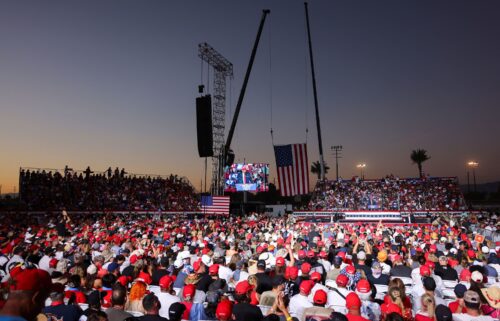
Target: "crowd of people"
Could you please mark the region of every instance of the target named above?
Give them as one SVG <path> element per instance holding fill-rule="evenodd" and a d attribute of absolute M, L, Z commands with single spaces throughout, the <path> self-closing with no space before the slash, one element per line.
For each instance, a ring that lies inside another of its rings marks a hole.
<path fill-rule="evenodd" d="M 68 210 L 79 211 L 101 211 L 105 210 L 120 211 L 140 211 L 144 210 L 153 211 L 192 211 L 197 210 L 199 205 L 193 188 L 187 180 L 173 175 L 169 177 L 136 176 L 127 174 L 124 169 L 120 170 L 117 167 L 114 171 L 110 168 L 102 173 L 95 173 L 89 168 L 82 172 L 76 172 L 66 169 L 62 171 L 51 171 L 39 170 L 35 171 L 21 170 L 20 175 L 20 199 L 25 210 L 33 211 L 59 210 L 64 208 Z"/>
<path fill-rule="evenodd" d="M 469 216 L 465 222 L 458 218 L 441 218 L 428 225 L 368 223 L 346 224 L 313 224 L 295 221 L 293 217 L 271 218 L 254 214 L 251 219 L 234 217 L 223 218 L 108 214 L 50 214 L 18 216 L 3 215 L 0 230 L 0 264 L 2 276 L 2 294 L 0 298 L 0 320 L 121 321 L 125 320 L 154 321 L 204 320 L 271 321 L 448 321 L 497 320 L 500 316 L 500 290 L 498 280 L 500 269 L 500 244 L 473 232 L 474 227 L 500 232 L 500 224 L 497 215 Z"/>
<path fill-rule="evenodd" d="M 365 180 L 358 178 L 350 180 L 319 181 L 309 205 L 310 209 L 321 210 L 390 210 L 413 211 L 452 211 L 465 210 L 467 207 L 456 178 L 431 178 L 403 179 L 393 176 L 388 176 L 379 180 Z"/>

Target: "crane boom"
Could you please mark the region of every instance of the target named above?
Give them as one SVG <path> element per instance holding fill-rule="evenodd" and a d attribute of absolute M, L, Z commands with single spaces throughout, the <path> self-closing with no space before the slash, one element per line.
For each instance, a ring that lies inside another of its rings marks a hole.
<path fill-rule="evenodd" d="M 269 14 L 271 10 L 266 9 L 263 10 L 258 31 L 251 55 L 250 59 L 240 93 L 237 104 L 228 135 L 225 146 L 224 151 L 223 159 L 224 163 L 227 163 L 227 156 L 231 147 L 231 143 L 237 121 L 245 93 L 251 71 L 257 50 L 263 28 L 267 14 Z"/>

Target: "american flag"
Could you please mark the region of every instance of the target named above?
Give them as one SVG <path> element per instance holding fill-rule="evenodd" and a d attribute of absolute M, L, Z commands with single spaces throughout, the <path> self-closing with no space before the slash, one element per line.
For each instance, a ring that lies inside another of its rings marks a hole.
<path fill-rule="evenodd" d="M 278 175 L 279 188 L 282 196 L 291 196 L 305 194 L 309 193 L 309 177 L 307 151 L 307 147 L 306 144 L 292 144 L 286 145 L 274 146 L 275 156 Z"/>
<path fill-rule="evenodd" d="M 229 215 L 230 210 L 230 196 L 218 196 L 204 195 L 201 199 L 201 211 L 203 214 L 214 215 Z"/>

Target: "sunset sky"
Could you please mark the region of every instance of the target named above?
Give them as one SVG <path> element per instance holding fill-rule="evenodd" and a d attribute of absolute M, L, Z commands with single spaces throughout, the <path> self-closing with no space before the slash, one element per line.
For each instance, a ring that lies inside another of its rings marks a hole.
<path fill-rule="evenodd" d="M 319 159 L 306 37 L 303 1 L 141 1 L 119 0 L 50 1 L 1 1 L 0 6 L 0 182 L 3 194 L 17 189 L 18 167 L 63 168 L 66 164 L 75 169 L 90 168 L 100 170 L 117 166 L 133 173 L 174 174 L 187 177 L 199 189 L 205 162 L 197 156 L 195 100 L 201 79 L 201 63 L 196 49 L 200 42 L 207 42 L 234 64 L 234 78 L 228 84 L 227 116 L 234 110 L 263 8 L 270 9 L 240 115 L 232 145 L 238 161 L 271 163 L 271 182 L 275 176 L 274 157 L 270 132 L 272 114 L 275 144 L 308 142 L 310 162 Z M 366 178 L 378 178 L 391 173 L 402 177 L 417 176 L 417 168 L 410 161 L 411 149 L 425 148 L 432 158 L 424 165 L 424 171 L 433 176 L 456 176 L 466 184 L 466 161 L 476 160 L 478 183 L 500 180 L 500 124 L 500 1 L 337 1 L 311 1 L 309 5 L 325 159 L 331 169 L 327 177 L 334 178 L 334 160 L 329 146 L 344 145 L 339 172 L 344 179 L 359 174 L 355 164 L 366 162 Z M 202 82 L 207 83 L 207 68 Z"/>

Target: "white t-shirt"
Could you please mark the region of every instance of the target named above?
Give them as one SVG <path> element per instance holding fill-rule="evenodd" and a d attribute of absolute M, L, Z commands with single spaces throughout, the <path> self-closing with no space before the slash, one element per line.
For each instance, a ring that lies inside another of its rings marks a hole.
<path fill-rule="evenodd" d="M 466 314 L 453 314 L 453 321 L 493 321 L 495 320 L 493 317 L 489 316 L 482 315 L 480 316 L 473 316 Z"/>
<path fill-rule="evenodd" d="M 159 311 L 159 315 L 163 317 L 168 318 L 169 316 L 169 309 L 171 305 L 172 304 L 176 302 L 180 302 L 180 298 L 178 297 L 165 292 L 161 292 L 156 294 L 161 304 L 161 308 Z"/>
<path fill-rule="evenodd" d="M 218 274 L 220 278 L 225 280 L 227 284 L 230 280 L 233 276 L 234 272 L 229 268 L 225 266 L 221 265 L 220 264 Z"/>
<path fill-rule="evenodd" d="M 329 261 L 321 259 L 322 260 L 318 260 L 318 263 L 322 264 L 324 268 L 324 270 L 328 272 L 329 271 L 331 270 L 332 265 Z"/>
<path fill-rule="evenodd" d="M 337 311 L 335 308 L 339 306 L 345 307 L 346 301 L 341 295 L 334 290 L 330 290 L 327 294 L 327 302 L 325 306 L 325 307 L 330 308 L 332 308 Z M 352 292 L 353 291 L 350 291 L 345 288 L 335 288 L 346 298 L 348 294 Z"/>
<path fill-rule="evenodd" d="M 47 271 L 49 271 L 50 267 L 49 263 L 50 263 L 51 258 L 49 256 L 45 255 L 40 259 L 40 260 L 38 264 L 40 270 L 41 269 Z"/>
<path fill-rule="evenodd" d="M 313 302 L 314 296 L 317 291 L 321 289 L 327 293 L 328 293 L 329 289 L 325 286 L 321 284 L 317 283 L 316 283 L 311 290 L 310 294 L 309 294 L 308 298 L 311 303 Z"/>
<path fill-rule="evenodd" d="M 291 297 L 289 304 L 289 312 L 292 317 L 295 317 L 301 320 L 305 309 L 314 305 L 309 301 L 307 296 L 301 295 L 300 293 Z"/>

